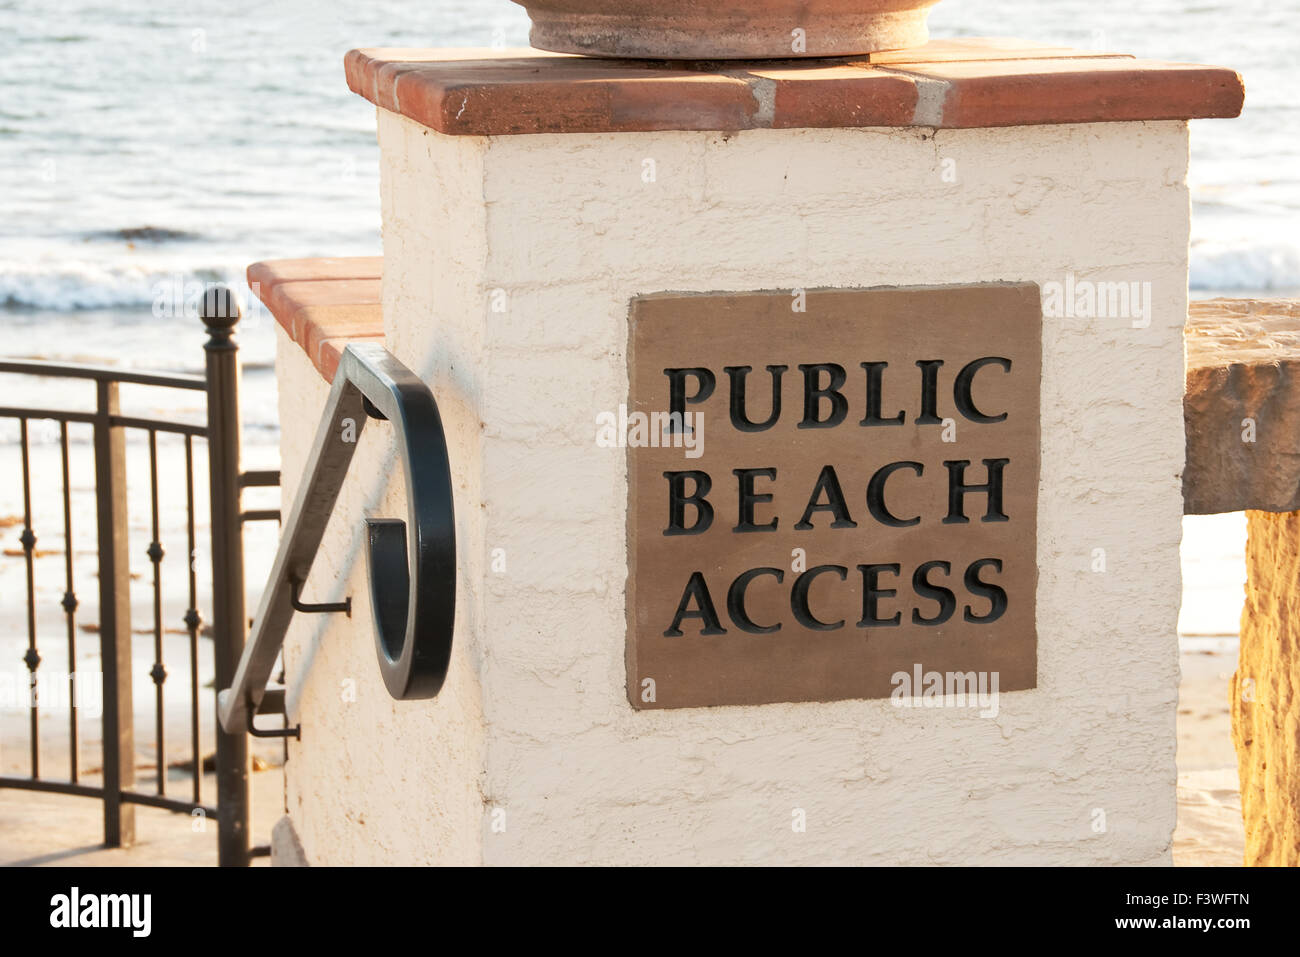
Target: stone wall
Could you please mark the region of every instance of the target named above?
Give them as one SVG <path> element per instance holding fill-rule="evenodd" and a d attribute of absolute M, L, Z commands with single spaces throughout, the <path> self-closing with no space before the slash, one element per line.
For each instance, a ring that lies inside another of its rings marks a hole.
<path fill-rule="evenodd" d="M 1300 674 L 1296 666 L 1300 659 L 1300 519 L 1300 512 L 1276 513 L 1249 510 L 1246 556 L 1248 579 L 1241 628 L 1239 664 L 1231 682 L 1233 738 L 1237 753 L 1246 842 L 1246 865 L 1300 866 Z"/>

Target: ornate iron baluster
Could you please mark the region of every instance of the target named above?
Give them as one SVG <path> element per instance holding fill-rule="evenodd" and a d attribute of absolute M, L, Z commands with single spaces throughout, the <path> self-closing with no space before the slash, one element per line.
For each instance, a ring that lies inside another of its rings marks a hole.
<path fill-rule="evenodd" d="M 198 653 L 198 636 L 201 620 L 197 608 L 195 511 L 192 436 L 186 435 L 185 442 L 187 508 L 188 579 L 189 604 L 184 620 L 188 632 L 190 660 L 191 720 L 191 742 L 193 766 L 193 801 L 197 804 L 201 803 L 202 764 L 200 750 Z"/>
<path fill-rule="evenodd" d="M 161 563 L 164 553 L 160 543 L 157 449 L 156 430 L 150 429 L 149 434 L 152 540 L 147 550 L 147 554 L 153 566 L 153 603 L 154 663 L 149 673 L 155 685 L 155 732 L 157 763 L 157 794 L 165 796 L 166 760 L 164 730 L 164 704 L 163 685 L 168 675 L 162 662 L 163 656 L 162 640 L 163 634 L 161 600 Z"/>
<path fill-rule="evenodd" d="M 73 537 L 71 520 L 68 431 L 67 421 L 60 421 L 60 432 L 65 540 L 65 591 L 61 604 L 66 616 L 68 648 L 68 670 L 70 729 L 69 757 L 70 761 L 70 780 L 75 784 L 79 779 L 79 738 L 77 696 L 77 663 L 75 614 L 79 604 L 75 593 L 73 561 Z"/>
<path fill-rule="evenodd" d="M 40 777 L 39 730 L 39 721 L 37 687 L 37 669 L 41 661 L 36 645 L 36 631 L 34 577 L 34 553 L 36 538 L 32 526 L 30 467 L 28 421 L 25 417 L 20 419 L 21 451 L 23 482 L 24 527 L 19 539 L 24 552 L 26 575 L 28 647 L 23 659 L 29 673 L 29 694 L 31 749 L 31 778 L 36 781 Z"/>

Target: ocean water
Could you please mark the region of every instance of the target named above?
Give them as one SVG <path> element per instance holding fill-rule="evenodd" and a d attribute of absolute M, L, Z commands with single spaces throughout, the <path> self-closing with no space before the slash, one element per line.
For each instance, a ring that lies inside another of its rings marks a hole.
<path fill-rule="evenodd" d="M 220 279 L 240 288 L 247 263 L 276 257 L 379 254 L 378 158 L 373 107 L 346 89 L 342 55 L 352 46 L 526 45 L 527 16 L 508 0 L 403 0 L 250 2 L 246 0 L 117 0 L 8 0 L 0 3 L 0 316 L 5 355 L 89 361 L 111 358 L 139 367 L 199 369 L 203 337 L 193 309 L 196 284 Z M 245 418 L 254 445 L 275 441 L 274 385 L 269 369 L 275 341 L 268 317 L 254 314 L 242 327 L 241 341 L 247 376 Z M 39 398 L 48 390 L 28 381 L 23 391 Z"/>
<path fill-rule="evenodd" d="M 239 285 L 247 263 L 273 257 L 379 254 L 380 232 L 374 108 L 345 88 L 341 57 L 352 46 L 526 46 L 528 23 L 522 8 L 506 0 L 258 0 L 118 0 L 0 0 L 0 354 L 198 371 L 203 337 L 193 309 L 192 284 L 220 280 Z M 930 18 L 933 36 L 1014 35 L 1055 44 L 1233 66 L 1244 75 L 1248 99 L 1241 119 L 1192 123 L 1191 181 L 1193 212 L 1190 282 L 1195 294 L 1243 294 L 1300 289 L 1300 118 L 1293 93 L 1295 35 L 1300 22 L 1300 0 L 1144 0 L 942 0 Z M 251 463 L 273 466 L 277 434 L 271 320 L 255 313 L 244 323 L 241 339 L 246 368 L 244 413 Z M 1231 622 L 1241 528 L 1229 519 L 1190 539 L 1203 582 L 1228 581 L 1228 602 L 1194 612 L 1200 634 L 1223 630 L 1209 619 Z M 63 386 L 2 377 L 0 404 L 63 402 Z M 0 423 L 0 448 L 13 449 L 17 429 Z M 161 399 L 142 395 L 137 411 L 159 411 Z M 49 445 L 57 434 L 48 430 L 33 438 Z M 1205 604 L 1208 591 L 1199 587 L 1190 597 Z"/>
<path fill-rule="evenodd" d="M 526 45 L 527 17 L 509 0 L 291 0 L 272 4 L 242 0 L 189 0 L 169 4 L 136 0 L 6 0 L 0 4 L 0 298 L 6 326 L 16 308 L 59 314 L 98 310 L 76 347 L 100 344 L 92 328 L 113 324 L 105 309 L 138 312 L 178 279 L 238 278 L 247 262 L 275 256 L 379 252 L 377 155 L 373 107 L 346 89 L 341 56 L 354 45 Z M 1300 24 L 1300 0 L 1147 0 L 1139 4 L 1101 0 L 941 0 L 931 17 L 933 36 L 1016 35 L 1065 45 L 1232 66 L 1245 75 L 1248 103 L 1240 120 L 1193 122 L 1191 176 L 1194 206 L 1191 284 L 1198 291 L 1300 289 L 1300 239 L 1294 227 L 1300 207 L 1300 119 L 1293 94 L 1295 34 Z"/>

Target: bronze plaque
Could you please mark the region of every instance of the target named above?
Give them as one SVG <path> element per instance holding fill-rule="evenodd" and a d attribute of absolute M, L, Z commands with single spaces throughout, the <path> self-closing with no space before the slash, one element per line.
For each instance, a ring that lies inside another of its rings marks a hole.
<path fill-rule="evenodd" d="M 627 685 L 634 708 L 664 708 L 891 697 L 914 675 L 990 675 L 998 692 L 1036 686 L 1036 507 L 1039 476 L 1040 296 L 1037 285 L 1000 283 L 959 286 L 644 296 L 630 305 L 629 402 L 604 420 L 628 455 Z"/>

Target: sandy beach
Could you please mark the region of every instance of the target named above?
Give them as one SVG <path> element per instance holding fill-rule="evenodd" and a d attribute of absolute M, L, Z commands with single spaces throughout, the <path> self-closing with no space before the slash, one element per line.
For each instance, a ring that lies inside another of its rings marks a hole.
<path fill-rule="evenodd" d="M 1174 841 L 1174 863 L 1178 866 L 1241 866 L 1244 852 L 1244 835 L 1235 754 L 1232 746 L 1229 707 L 1229 679 L 1236 666 L 1236 643 L 1226 641 L 1222 651 L 1196 650 L 1182 652 L 1177 726 L 1178 744 L 1178 824 Z"/>

